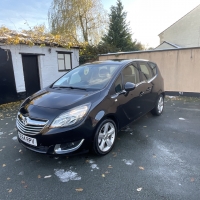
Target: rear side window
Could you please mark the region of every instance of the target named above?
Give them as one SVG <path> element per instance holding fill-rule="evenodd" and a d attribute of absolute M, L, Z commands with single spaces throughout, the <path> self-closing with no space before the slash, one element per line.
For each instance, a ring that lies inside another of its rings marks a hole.
<path fill-rule="evenodd" d="M 153 63 L 149 62 L 149 65 L 152 70 L 152 71 L 154 75 L 154 77 L 157 73 L 157 67 L 155 63 Z"/>
<path fill-rule="evenodd" d="M 148 64 L 144 62 L 140 62 L 139 64 L 141 71 L 144 75 L 147 80 L 148 80 L 154 77 L 154 75 L 153 71 L 149 66 Z"/>

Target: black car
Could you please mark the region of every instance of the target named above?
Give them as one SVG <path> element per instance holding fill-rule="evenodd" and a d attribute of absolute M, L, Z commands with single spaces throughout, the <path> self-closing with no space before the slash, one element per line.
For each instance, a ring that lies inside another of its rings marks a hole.
<path fill-rule="evenodd" d="M 91 149 L 98 155 L 104 155 L 111 151 L 116 139 L 117 132 L 127 125 L 150 111 L 155 115 L 162 115 L 164 104 L 164 86 L 163 79 L 156 64 L 152 62 L 136 59 L 138 60 L 113 60 L 94 62 L 77 67 L 71 70 L 51 85 L 28 97 L 21 105 L 18 113 L 16 122 L 19 142 L 25 147 L 36 152 L 50 154 L 75 154 L 85 152 Z"/>

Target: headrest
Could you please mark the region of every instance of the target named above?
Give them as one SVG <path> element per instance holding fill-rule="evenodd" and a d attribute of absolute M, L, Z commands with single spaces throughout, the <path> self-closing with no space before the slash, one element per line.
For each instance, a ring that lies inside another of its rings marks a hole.
<path fill-rule="evenodd" d="M 129 66 L 127 67 L 123 70 L 123 75 L 132 75 L 132 70 Z"/>

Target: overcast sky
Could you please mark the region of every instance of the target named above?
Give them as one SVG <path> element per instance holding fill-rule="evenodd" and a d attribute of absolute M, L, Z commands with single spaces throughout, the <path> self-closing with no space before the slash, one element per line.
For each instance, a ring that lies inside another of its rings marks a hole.
<path fill-rule="evenodd" d="M 200 4 L 200 0 L 122 0 L 122 4 L 124 5 L 124 10 L 127 11 L 127 19 L 130 23 L 130 27 L 132 31 L 133 35 L 133 39 L 136 39 L 145 45 L 149 47 L 156 47 L 159 43 L 159 39 L 158 34 L 168 27 L 183 16 Z M 21 28 L 25 29 L 28 25 L 32 26 L 46 23 L 45 24 L 48 26 L 47 13 L 52 1 L 53 0 L 0 0 L 0 26 L 4 25 L 12 29 L 17 29 Z M 102 0 L 102 3 L 105 9 L 109 12 L 110 7 L 116 4 L 116 0 Z M 26 21 L 28 24 L 27 26 Z"/>

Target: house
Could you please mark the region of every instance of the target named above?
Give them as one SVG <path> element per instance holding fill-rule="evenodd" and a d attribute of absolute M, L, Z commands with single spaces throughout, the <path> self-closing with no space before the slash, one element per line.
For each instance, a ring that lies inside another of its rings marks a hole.
<path fill-rule="evenodd" d="M 200 47 L 200 25 L 199 21 L 200 17 L 200 5 L 196 7 L 184 16 L 169 27 L 159 34 L 160 40 L 160 44 L 159 46 L 155 48 L 155 50 L 162 49 L 167 49 L 172 48 L 170 49 L 179 48 L 196 47 Z"/>
<path fill-rule="evenodd" d="M 26 43 L 30 42 L 30 38 L 28 38 L 22 34 L 20 37 L 22 42 L 17 43 L 19 44 L 13 44 L 8 42 L 5 37 L 0 37 L 0 104 L 18 100 L 23 99 L 28 96 L 49 85 L 64 74 L 69 70 L 79 65 L 79 47 L 72 47 L 67 49 L 61 46 L 54 41 L 52 46 L 52 41 L 45 40 L 45 44 L 36 41 L 34 45 L 27 45 Z"/>

